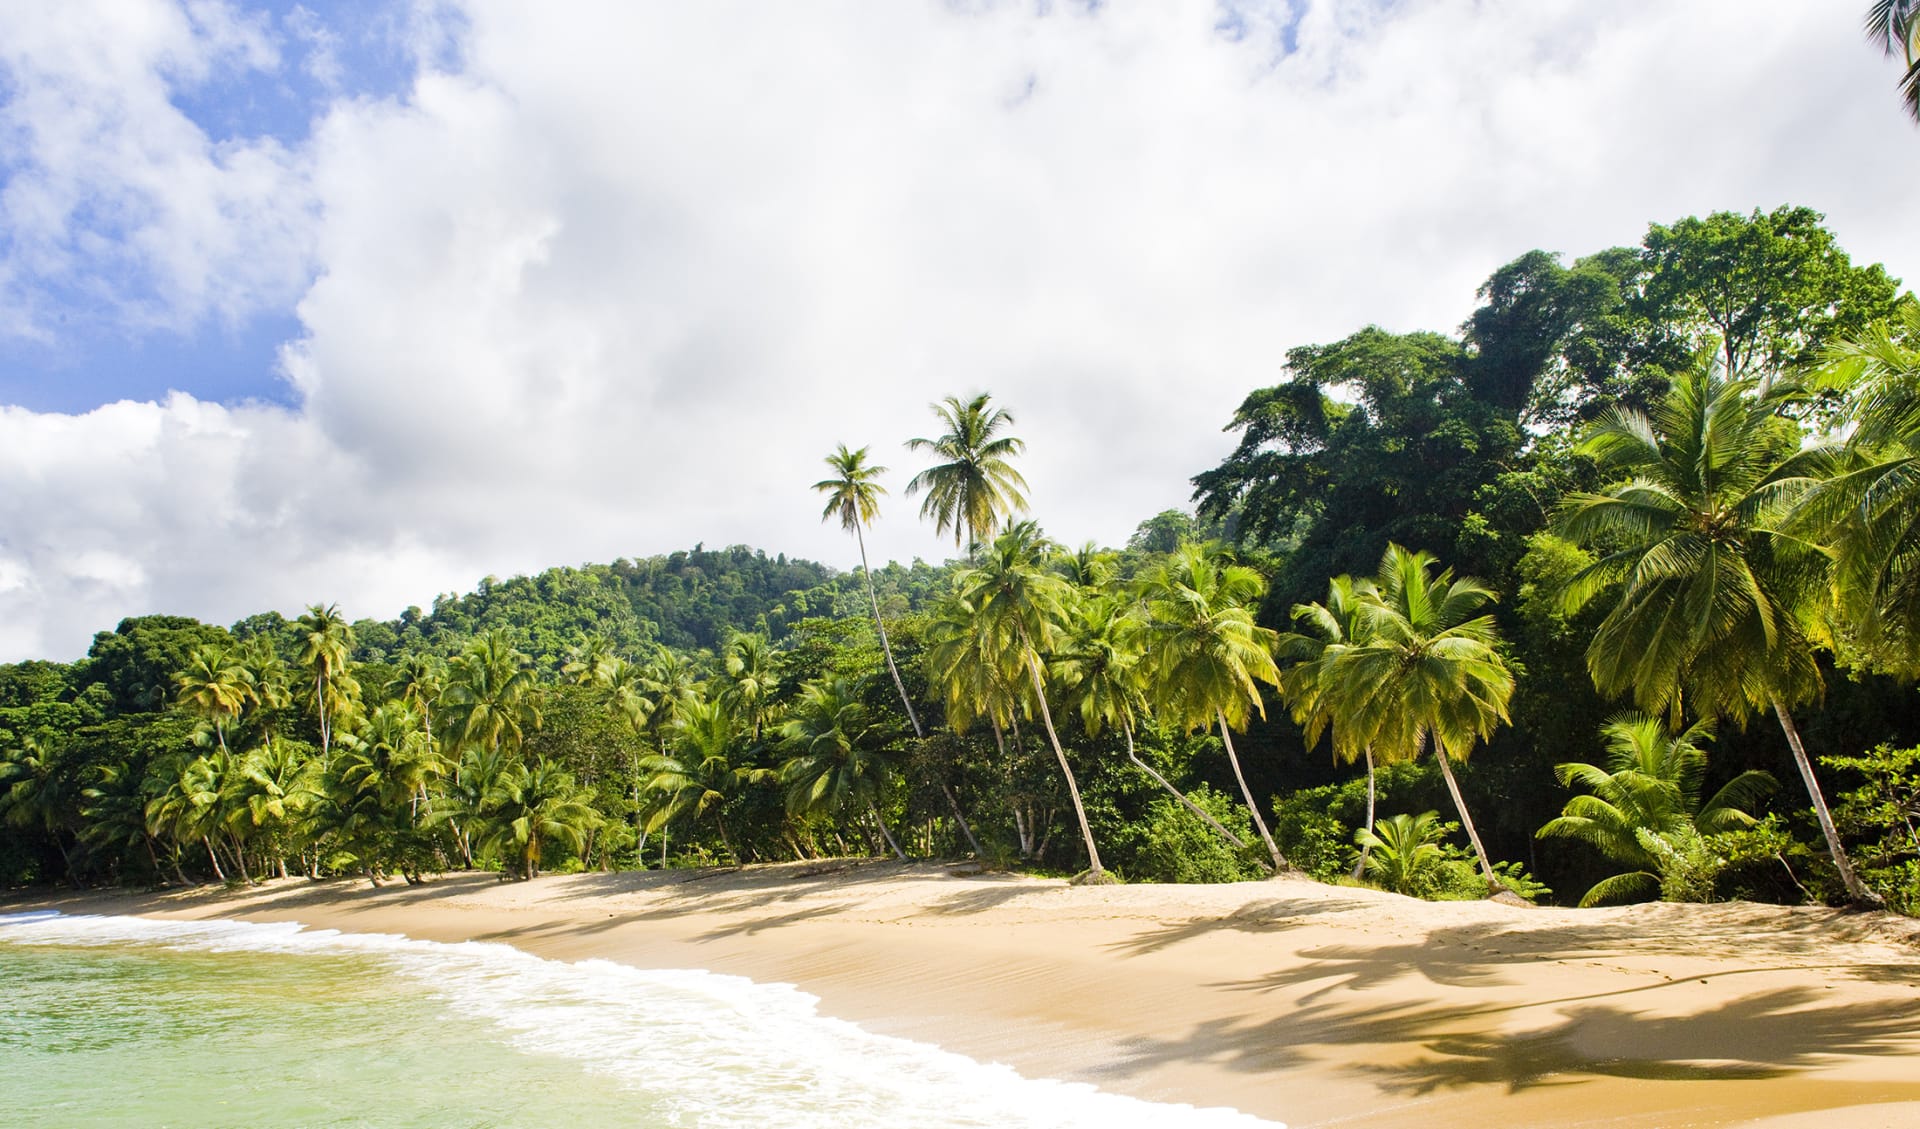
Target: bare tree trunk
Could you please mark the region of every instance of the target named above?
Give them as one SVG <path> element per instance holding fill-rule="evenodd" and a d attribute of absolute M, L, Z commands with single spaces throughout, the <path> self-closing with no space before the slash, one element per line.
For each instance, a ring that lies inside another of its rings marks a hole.
<path fill-rule="evenodd" d="M 964 816 L 953 792 L 945 780 L 941 779 L 939 783 L 958 825 L 971 847 L 974 857 L 983 859 L 984 853 L 968 822 Z"/>
<path fill-rule="evenodd" d="M 1376 791 L 1375 769 L 1370 747 L 1365 752 L 1367 772 L 1367 793 L 1366 826 L 1370 831 L 1375 823 Z M 1364 845 L 1352 872 L 1352 878 L 1358 880 L 1364 872 L 1364 866 L 1370 852 L 1370 845 Z"/>
<path fill-rule="evenodd" d="M 1216 715 L 1227 754 L 1243 796 L 1262 839 L 1270 853 L 1275 871 L 1289 869 L 1289 864 L 1278 849 L 1245 780 L 1230 734 L 1230 728 L 1222 710 L 1216 710 Z"/>
<path fill-rule="evenodd" d="M 1450 759 L 1436 740 L 1433 749 L 1450 793 L 1462 818 L 1463 826 L 1474 849 L 1485 879 L 1490 888 L 1501 886 L 1492 869 L 1488 856 L 1478 834 L 1451 768 Z"/>
<path fill-rule="evenodd" d="M 1090 872 L 1095 875 L 1105 874 L 1084 810 L 1076 780 L 1068 763 L 1054 727 L 1046 698 L 1045 687 L 1039 665 L 1039 660 L 1030 640 L 1026 640 L 1029 653 L 1028 667 L 1041 711 L 1043 722 L 1060 767 L 1067 781 L 1071 798 L 1090 862 Z"/>
<path fill-rule="evenodd" d="M 1884 903 L 1858 879 L 1843 846 L 1835 824 L 1796 726 L 1784 703 L 1776 697 L 1772 703 L 1812 802 L 1832 859 L 1851 900 L 1857 905 L 1878 906 Z"/>
<path fill-rule="evenodd" d="M 1137 755 L 1130 725 L 1123 724 L 1129 760 L 1147 774 L 1166 791 L 1237 849 L 1245 849 L 1247 843 L 1222 825 L 1203 809 L 1173 785 Z"/>
<path fill-rule="evenodd" d="M 224 884 L 226 880 L 226 875 L 220 864 L 209 837 L 203 835 L 202 840 L 217 880 Z"/>
<path fill-rule="evenodd" d="M 874 823 L 879 829 L 887 844 L 899 861 L 906 861 L 907 857 L 882 819 L 875 805 L 869 803 L 869 812 Z"/>

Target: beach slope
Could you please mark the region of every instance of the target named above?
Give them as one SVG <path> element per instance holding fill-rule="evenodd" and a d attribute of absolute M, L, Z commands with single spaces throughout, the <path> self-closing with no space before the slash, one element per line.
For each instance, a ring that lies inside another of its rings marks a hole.
<path fill-rule="evenodd" d="M 1239 1109 L 1294 1126 L 1444 1127 L 1527 1126 L 1920 1126 L 1920 929 L 1891 915 L 1752 905 L 1646 905 L 1598 910 L 1533 909 L 1494 903 L 1433 903 L 1291 879 L 1233 885 L 1088 887 L 932 864 L 844 862 L 554 877 L 505 884 L 488 875 L 452 875 L 421 886 L 282 880 L 257 890 L 18 898 L 0 907 L 272 921 L 444 941 L 493 940 L 559 960 L 603 958 L 645 967 L 699 968 L 797 985 L 821 999 L 820 1011 L 1040 1076 L 1074 1080 L 1153 1100 Z"/>

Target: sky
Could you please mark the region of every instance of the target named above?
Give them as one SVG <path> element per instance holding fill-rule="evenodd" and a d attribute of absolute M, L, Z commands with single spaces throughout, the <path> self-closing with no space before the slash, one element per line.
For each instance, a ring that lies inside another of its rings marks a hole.
<path fill-rule="evenodd" d="M 492 575 L 741 543 L 852 568 L 856 550 L 810 489 L 835 444 L 871 445 L 892 492 L 867 543 L 876 560 L 953 555 L 902 491 L 922 462 L 903 442 L 938 432 L 932 401 L 986 392 L 1015 416 L 1035 516 L 1059 541 L 1120 544 L 1145 517 L 1189 503 L 1190 481 L 1233 447 L 1223 428 L 1246 393 L 1279 380 L 1286 350 L 1362 328 L 1456 330 L 1492 270 L 1534 247 L 1573 256 L 1639 241 L 1651 221 L 1793 203 L 1819 209 L 1853 258 L 1920 280 L 1920 229 L 1911 216 L 1920 140 L 1895 98 L 1896 71 L 1860 35 L 1864 6 L 1784 0 L 1249 0 L 988 0 L 660 4 L 462 0 L 254 4 L 199 0 L 0 5 L 0 660 L 75 658 L 123 616 L 164 612 L 223 622 L 334 601 L 350 616 L 387 618 Z"/>

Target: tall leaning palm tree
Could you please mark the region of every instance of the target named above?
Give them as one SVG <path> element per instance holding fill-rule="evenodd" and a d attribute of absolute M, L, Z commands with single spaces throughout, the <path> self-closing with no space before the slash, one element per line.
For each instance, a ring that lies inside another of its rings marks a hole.
<path fill-rule="evenodd" d="M 984 392 L 967 402 L 952 396 L 930 406 L 947 429 L 935 439 L 915 438 L 906 443 L 909 450 L 930 452 L 941 461 L 919 473 L 908 483 L 907 495 L 926 492 L 920 515 L 934 520 L 939 534 L 952 529 L 957 547 L 964 543 L 970 555 L 985 537 L 992 537 L 1006 514 L 1027 512 L 1026 482 L 1009 460 L 1026 449 L 1023 440 L 1001 433 L 1015 421 L 1007 410 L 989 407 L 990 396 Z"/>
<path fill-rule="evenodd" d="M 864 544 L 864 531 L 879 515 L 879 498 L 887 492 L 877 480 L 888 468 L 868 463 L 869 446 L 851 451 L 843 442 L 825 461 L 834 474 L 814 484 L 812 489 L 829 496 L 822 514 L 823 522 L 838 517 L 843 527 L 855 536 L 875 624 L 887 665 L 916 737 L 924 737 L 925 733 L 911 703 L 896 665 L 885 628 Z"/>
<path fill-rule="evenodd" d="M 1827 558 L 1816 546 L 1786 532 L 1792 510 L 1814 483 L 1805 472 L 1818 461 L 1800 451 L 1798 429 L 1777 411 L 1799 391 L 1783 383 L 1763 397 L 1751 381 L 1723 379 L 1716 371 L 1697 371 L 1678 378 L 1651 417 L 1619 410 L 1604 417 L 1585 448 L 1622 479 L 1607 492 L 1573 494 L 1559 515 L 1559 530 L 1579 544 L 1606 546 L 1606 554 L 1567 583 L 1562 603 L 1572 611 L 1605 591 L 1618 593 L 1587 651 L 1588 670 L 1602 693 L 1627 694 L 1647 712 L 1744 720 L 1761 709 L 1774 712 L 1814 807 L 1834 864 L 1849 897 L 1861 905 L 1879 901 L 1855 876 L 1793 717 L 1792 708 L 1816 696 L 1823 686 L 1814 655 L 1828 582 Z"/>
<path fill-rule="evenodd" d="M 1471 578 L 1455 579 L 1450 568 L 1433 573 L 1434 557 L 1390 544 L 1371 584 L 1357 592 L 1359 623 L 1349 643 L 1335 645 L 1326 661 L 1335 684 L 1326 707 L 1336 719 L 1344 717 L 1347 747 L 1369 749 L 1386 760 L 1413 760 L 1430 744 L 1489 887 L 1498 883 L 1452 768 L 1508 718 L 1507 709 L 1514 685 L 1513 676 L 1497 652 L 1498 637 L 1492 615 L 1481 612 L 1495 594 Z"/>
<path fill-rule="evenodd" d="M 1265 579 L 1253 569 L 1229 562 L 1204 546 L 1187 542 L 1176 549 L 1139 579 L 1139 593 L 1146 605 L 1149 696 L 1160 715 L 1190 730 L 1218 727 L 1241 793 L 1277 870 L 1288 867 L 1247 784 L 1232 738 L 1232 730 L 1245 730 L 1256 712 L 1265 717 L 1260 685 L 1278 686 L 1279 672 L 1273 655 L 1277 634 L 1256 624 L 1251 607 L 1265 591 Z"/>
<path fill-rule="evenodd" d="M 976 565 L 955 576 L 954 606 L 970 609 L 973 619 L 974 651 L 985 660 L 989 683 L 1008 688 L 1021 680 L 1028 682 L 1050 743 L 1066 782 L 1089 859 L 1089 878 L 1097 882 L 1107 877 L 1087 820 L 1078 785 L 1056 731 L 1048 699 L 1044 656 L 1051 652 L 1062 630 L 1072 589 L 1047 564 L 1053 547 L 1032 521 L 1020 521 L 998 537 Z"/>

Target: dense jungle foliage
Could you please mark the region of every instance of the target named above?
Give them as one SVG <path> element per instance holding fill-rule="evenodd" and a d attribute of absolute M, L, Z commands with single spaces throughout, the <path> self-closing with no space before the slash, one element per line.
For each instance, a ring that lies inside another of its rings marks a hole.
<path fill-rule="evenodd" d="M 377 882 L 472 866 L 513 874 L 890 852 L 1137 880 L 1232 881 L 1290 868 L 1422 896 L 1815 900 L 1920 908 L 1920 598 L 1920 306 L 1877 266 L 1856 266 L 1808 208 L 1656 223 L 1640 242 L 1572 260 L 1535 250 L 1494 271 L 1456 333 L 1363 328 L 1342 340 L 1291 349 L 1278 384 L 1251 392 L 1227 424 L 1237 447 L 1193 480 L 1197 510 L 1148 516 L 1124 548 L 1057 546 L 1029 520 L 1014 417 L 985 395 L 933 405 L 938 434 L 907 443 L 922 468 L 904 490 L 956 545 L 955 561 L 849 572 L 735 546 L 494 580 L 387 621 L 346 622 L 330 604 L 218 626 L 174 616 L 133 617 L 97 637 L 84 660 L 0 666 L 0 881 L 159 884 L 356 874 Z M 837 448 L 814 500 L 860 544 L 887 494 L 869 448 Z"/>

